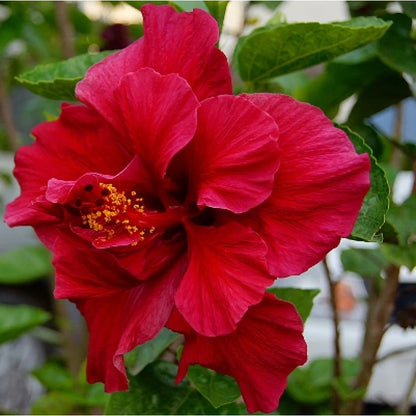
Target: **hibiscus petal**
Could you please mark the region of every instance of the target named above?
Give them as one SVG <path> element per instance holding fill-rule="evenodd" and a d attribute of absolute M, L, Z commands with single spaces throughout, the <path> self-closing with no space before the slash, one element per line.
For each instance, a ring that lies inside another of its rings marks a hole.
<path fill-rule="evenodd" d="M 239 386 L 249 412 L 261 411 L 266 413 L 274 411 L 278 406 L 280 397 L 285 389 L 288 375 L 298 366 L 304 364 L 306 360 L 306 345 L 302 335 L 303 326 L 300 318 L 294 306 L 289 303 L 277 299 L 272 295 L 266 294 L 262 302 L 250 308 L 233 333 L 213 338 L 205 337 L 193 331 L 179 313 L 175 310 L 168 322 L 167 326 L 177 332 L 185 333 L 185 344 L 181 358 L 177 379 L 178 383 L 186 374 L 189 364 L 199 364 L 235 378 Z"/>
<path fill-rule="evenodd" d="M 242 97 L 228 96 L 220 96 L 205 100 L 198 112 L 198 128 L 195 137 L 186 149 L 189 167 L 190 199 L 197 202 L 199 206 L 228 209 L 236 213 L 244 212 L 262 203 L 271 193 L 275 173 L 279 166 L 279 151 L 277 143 L 278 129 L 274 120 L 267 114 Z"/>
<path fill-rule="evenodd" d="M 163 74 L 170 73 L 177 73 L 188 81 L 196 95 L 200 100 L 221 94 L 232 94 L 231 80 L 226 56 L 215 47 L 219 39 L 219 31 L 217 23 L 214 18 L 207 13 L 197 8 L 191 12 L 177 13 L 171 6 L 157 6 L 149 4 L 141 8 L 144 19 L 144 35 L 145 41 L 144 46 L 145 64 Z"/>
<path fill-rule="evenodd" d="M 5 220 L 10 226 L 23 225 L 35 225 L 39 223 L 57 221 L 52 212 L 44 211 L 33 205 L 34 201 L 43 194 L 49 178 L 58 178 L 64 180 L 74 180 L 86 172 L 99 172 L 109 174 L 115 174 L 124 168 L 131 159 L 127 150 L 115 137 L 114 130 L 98 115 L 92 110 L 83 106 L 71 106 L 64 103 L 60 118 L 55 121 L 42 123 L 33 129 L 32 133 L 36 137 L 36 141 L 31 145 L 20 148 L 16 156 L 16 166 L 14 173 L 21 187 L 21 196 L 7 206 Z"/>
<path fill-rule="evenodd" d="M 152 237 L 148 236 L 140 246 L 139 250 L 126 250 L 125 252 L 117 253 L 117 260 L 120 266 L 139 279 L 147 279 L 162 272 L 173 265 L 177 260 L 186 250 L 186 242 L 184 234 L 179 232 L 170 239 L 166 240 L 161 235 L 157 233 Z"/>
<path fill-rule="evenodd" d="M 176 74 L 162 75 L 149 68 L 145 68 L 124 76 L 119 86 L 114 92 L 118 103 L 118 108 L 121 113 L 129 135 L 132 140 L 137 153 L 157 178 L 163 178 L 168 164 L 173 156 L 191 140 L 196 130 L 198 101 L 188 84 L 185 80 Z"/>
<path fill-rule="evenodd" d="M 231 81 L 228 65 L 225 55 L 215 47 L 218 40 L 218 28 L 214 19 L 208 14 L 196 8 L 192 13 L 177 13 L 171 6 L 159 6 L 147 5 L 142 8 L 144 20 L 144 36 L 140 39 L 121 51 L 112 55 L 90 68 L 85 77 L 76 87 L 76 95 L 79 100 L 92 106 L 110 122 L 115 128 L 120 129 L 120 116 L 114 92 L 123 76 L 130 72 L 134 72 L 143 67 L 151 67 L 161 74 L 176 73 L 187 80 L 194 92 L 200 100 L 219 94 L 227 94 L 232 92 Z"/>
<path fill-rule="evenodd" d="M 157 335 L 165 324 L 172 310 L 174 293 L 184 271 L 185 259 L 181 258 L 169 269 L 165 273 L 156 278 L 147 280 L 134 288 L 122 291 L 104 298 L 73 299 L 86 320 L 90 335 L 87 368 L 87 380 L 91 383 L 100 381 L 104 382 L 106 391 L 111 392 L 128 389 L 128 384 L 124 364 L 123 354 L 129 351 L 136 346 L 148 341 Z"/>
<path fill-rule="evenodd" d="M 264 243 L 258 235 L 250 229 L 236 223 L 229 223 L 219 227 L 206 227 L 187 223 L 186 228 L 188 238 L 189 264 L 178 291 L 175 296 L 175 303 L 178 309 L 189 323 L 198 333 L 208 336 L 215 336 L 225 334 L 234 331 L 239 321 L 250 306 L 261 301 L 265 288 L 273 282 L 273 278 L 268 274 L 265 256 L 267 249 Z"/>
<path fill-rule="evenodd" d="M 272 194 L 266 202 L 246 215 L 244 221 L 256 230 L 268 244 L 269 250 L 267 257 L 271 274 L 281 277 L 301 273 L 322 259 L 326 253 L 338 245 L 341 237 L 347 237 L 351 232 L 359 212 L 363 199 L 369 188 L 369 176 L 370 162 L 367 154 L 358 155 L 345 133 L 334 127 L 331 121 L 317 108 L 305 103 L 298 102 L 290 97 L 278 94 L 255 94 L 244 96 L 271 115 L 280 127 L 279 145 L 281 149 L 281 164 L 276 176 Z"/>
<path fill-rule="evenodd" d="M 65 238 L 58 238 L 55 243 L 54 248 L 55 255 L 53 261 L 56 271 L 55 288 L 54 295 L 57 299 L 66 298 L 85 298 L 106 297 L 110 295 L 116 294 L 121 291 L 132 288 L 138 285 L 138 281 L 126 271 L 120 268 L 116 259 L 112 254 L 98 250 L 94 250 L 89 246 L 66 236 Z"/>

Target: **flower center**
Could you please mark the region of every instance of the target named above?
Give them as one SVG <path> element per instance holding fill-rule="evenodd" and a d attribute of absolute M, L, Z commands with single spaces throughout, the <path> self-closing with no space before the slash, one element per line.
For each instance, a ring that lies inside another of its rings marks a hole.
<path fill-rule="evenodd" d="M 100 188 L 97 192 L 91 184 L 85 186 L 84 191 L 89 195 L 82 199 L 80 198 L 75 201 L 75 205 L 79 210 L 83 226 L 99 233 L 98 242 L 108 241 L 117 237 L 129 240 L 130 245 L 137 245 L 139 241 L 143 241 L 147 235 L 154 233 L 156 228 L 147 224 L 147 221 L 139 221 L 145 212 L 145 207 L 142 197 L 138 196 L 134 190 L 126 191 L 120 191 L 112 184 L 99 183 Z"/>

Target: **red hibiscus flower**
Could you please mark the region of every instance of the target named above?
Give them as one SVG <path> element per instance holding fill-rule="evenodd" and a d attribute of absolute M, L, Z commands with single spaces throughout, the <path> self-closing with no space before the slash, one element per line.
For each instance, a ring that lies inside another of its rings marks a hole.
<path fill-rule="evenodd" d="M 276 408 L 288 374 L 306 360 L 306 348 L 302 335 L 302 323 L 294 307 L 265 292 L 275 278 L 301 273 L 322 259 L 342 238 L 350 234 L 369 184 L 369 161 L 367 155 L 358 155 L 345 134 L 334 127 L 319 109 L 279 94 L 231 95 L 231 82 L 226 57 L 216 48 L 218 29 L 214 20 L 206 12 L 176 13 L 170 6 L 144 6 L 144 37 L 92 67 L 76 89 L 77 98 L 85 105 L 63 105 L 59 120 L 40 124 L 32 131 L 37 140 L 17 153 L 15 174 L 22 188 L 21 196 L 7 206 L 6 220 L 10 226 L 33 225 L 40 239 L 53 251 L 56 274 L 55 297 L 72 299 L 86 318 L 90 333 L 87 374 L 90 382 L 103 381 L 108 392 L 129 388 L 122 355 L 134 347 L 155 337 L 165 325 L 185 335 L 186 340 L 177 380 L 183 377 L 189 364 L 198 363 L 237 378 L 249 411 L 271 411 Z"/>

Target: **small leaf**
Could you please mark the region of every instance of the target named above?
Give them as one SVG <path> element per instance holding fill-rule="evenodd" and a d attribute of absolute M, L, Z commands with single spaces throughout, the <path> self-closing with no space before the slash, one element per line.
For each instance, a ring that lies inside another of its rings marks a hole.
<path fill-rule="evenodd" d="M 188 378 L 195 386 L 198 391 L 216 408 L 231 403 L 241 396 L 239 388 L 235 380 L 228 376 L 216 372 L 198 365 L 193 365 L 188 368 Z"/>
<path fill-rule="evenodd" d="M 345 401 L 357 399 L 364 398 L 366 391 L 364 387 L 359 388 L 354 390 L 349 383 L 342 379 L 337 379 L 335 378 L 331 380 L 331 386 L 335 388 L 338 393 L 340 398 Z"/>
<path fill-rule="evenodd" d="M 48 321 L 51 317 L 49 313 L 41 309 L 23 305 L 8 305 L 0 304 L 0 344 L 16 338 L 28 331 Z"/>
<path fill-rule="evenodd" d="M 168 329 L 164 328 L 157 337 L 142 345 L 135 348 L 124 356 L 126 366 L 132 375 L 137 375 L 148 364 L 155 360 L 173 341 L 179 337 L 179 334 L 173 332 Z"/>
<path fill-rule="evenodd" d="M 377 163 L 370 148 L 359 135 L 355 133 L 345 126 L 341 126 L 354 145 L 356 150 L 359 154 L 364 153 L 369 154 L 371 161 L 371 166 L 370 177 L 371 187 L 365 198 L 353 230 L 351 234 L 351 238 L 366 241 L 372 241 L 377 240 L 376 233 L 381 228 L 385 221 L 386 215 L 389 205 L 389 188 L 385 173 Z"/>
<path fill-rule="evenodd" d="M 106 414 L 167 414 L 241 414 L 241 406 L 234 404 L 224 406 L 218 409 L 216 409 L 197 391 L 190 385 L 189 381 L 185 380 L 176 386 L 174 382 L 177 370 L 177 366 L 174 363 L 160 361 L 151 363 L 138 375 L 130 378 L 130 386 L 129 391 L 114 393 L 111 396 L 105 411 Z"/>
<path fill-rule="evenodd" d="M 25 246 L 5 252 L 0 255 L 0 284 L 23 284 L 46 276 L 51 273 L 52 269 L 50 252 L 46 248 L 39 246 Z"/>
<path fill-rule="evenodd" d="M 53 415 L 76 414 L 80 414 L 82 409 L 82 405 L 83 399 L 81 395 L 74 393 L 57 391 L 53 391 L 39 397 L 33 405 L 31 410 L 31 414 L 36 415 Z"/>
<path fill-rule="evenodd" d="M 411 37 L 412 23 L 412 19 L 408 15 L 396 13 L 398 14 L 387 14 L 380 16 L 384 19 L 393 21 L 393 23 L 386 33 L 378 42 L 378 53 L 381 60 L 387 65 L 399 72 L 406 72 L 413 75 L 416 75 L 416 40 Z"/>
<path fill-rule="evenodd" d="M 221 32 L 223 24 L 226 9 L 229 2 L 230 1 L 215 1 L 209 0 L 211 1 L 204 1 L 204 3 L 208 10 L 211 15 L 217 20 L 219 27 L 220 32 Z"/>
<path fill-rule="evenodd" d="M 333 359 L 316 359 L 307 366 L 296 368 L 288 378 L 287 393 L 298 402 L 306 404 L 318 404 L 328 401 L 331 397 L 331 386 L 334 380 L 333 375 Z M 342 375 L 341 381 L 344 385 L 349 382 L 357 374 L 360 367 L 359 360 L 345 359 L 341 361 Z"/>
<path fill-rule="evenodd" d="M 389 262 L 379 249 L 348 249 L 341 252 L 341 260 L 344 270 L 354 272 L 360 276 L 372 278 L 378 277 L 383 269 L 387 266 Z"/>
<path fill-rule="evenodd" d="M 282 24 L 263 27 L 240 39 L 235 51 L 234 60 L 237 71 L 244 81 L 252 81 L 266 79 L 308 67 L 334 58 L 380 38 L 391 24 L 374 17 L 359 17 L 346 22 L 330 23 L 300 23 Z"/>
<path fill-rule="evenodd" d="M 203 10 L 207 12 L 209 11 L 207 6 L 205 2 L 204 1 L 194 0 L 180 0 L 176 1 L 177 0 L 170 2 L 178 11 L 187 11 L 191 12 L 193 9 L 198 8 Z"/>
<path fill-rule="evenodd" d="M 389 71 L 383 74 L 375 80 L 360 90 L 355 104 L 349 116 L 347 124 L 354 128 L 356 124 L 369 117 L 395 104 L 412 95 L 412 93 L 408 84 L 399 73 Z"/>
<path fill-rule="evenodd" d="M 42 367 L 36 369 L 31 372 L 42 384 L 46 388 L 49 390 L 70 391 L 74 388 L 74 381 L 71 375 L 67 369 L 62 366 L 64 365 L 54 361 L 50 361 L 45 363 Z"/>
<path fill-rule="evenodd" d="M 315 78 L 304 88 L 297 91 L 296 98 L 302 101 L 306 101 L 321 108 L 329 117 L 335 116 L 342 101 L 349 97 L 367 85 L 371 83 L 383 74 L 390 71 L 390 70 L 376 58 L 371 60 L 354 64 L 347 64 L 336 61 L 328 63 L 324 72 Z M 331 94 L 327 94 L 326 91 L 331 91 Z"/>
<path fill-rule="evenodd" d="M 416 242 L 408 246 L 399 246 L 391 244 L 384 244 L 381 246 L 381 250 L 385 257 L 392 263 L 399 267 L 403 265 L 407 267 L 411 270 L 416 266 Z"/>
<path fill-rule="evenodd" d="M 388 220 L 394 227 L 398 231 L 399 244 L 403 246 L 414 244 L 416 241 L 416 195 L 413 195 L 409 198 L 401 205 L 392 204 L 388 213 Z"/>
<path fill-rule="evenodd" d="M 105 51 L 95 54 L 84 54 L 64 61 L 37 66 L 33 69 L 16 77 L 16 80 L 22 85 L 34 93 L 50 99 L 76 101 L 75 92 L 75 86 L 84 76 L 89 67 L 103 59 L 115 51 Z"/>
<path fill-rule="evenodd" d="M 298 312 L 301 317 L 303 322 L 305 322 L 309 315 L 312 309 L 313 305 L 313 299 L 319 294 L 320 290 L 318 289 L 302 289 L 298 288 L 278 287 L 268 288 L 268 291 L 276 295 L 279 299 L 287 301 L 293 304 L 296 308 Z"/>

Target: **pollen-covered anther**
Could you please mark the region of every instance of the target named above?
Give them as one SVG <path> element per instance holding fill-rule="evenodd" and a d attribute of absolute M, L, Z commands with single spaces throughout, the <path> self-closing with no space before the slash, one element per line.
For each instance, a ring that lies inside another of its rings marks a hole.
<path fill-rule="evenodd" d="M 121 234 L 126 233 L 130 236 L 136 235 L 137 241 L 132 242 L 131 245 L 136 245 L 138 241 L 143 241 L 147 235 L 155 233 L 155 227 L 145 227 L 139 226 L 134 223 L 138 213 L 145 213 L 145 208 L 142 197 L 138 197 L 136 191 L 119 191 L 114 185 L 110 184 L 100 183 L 101 190 L 99 198 L 93 204 L 89 203 L 81 207 L 80 211 L 81 213 L 82 224 L 95 231 L 105 233 L 104 238 L 109 240 Z M 84 190 L 89 193 L 93 190 L 88 185 Z M 79 199 L 74 203 L 80 207 Z M 101 234 L 100 239 L 104 236 Z"/>

